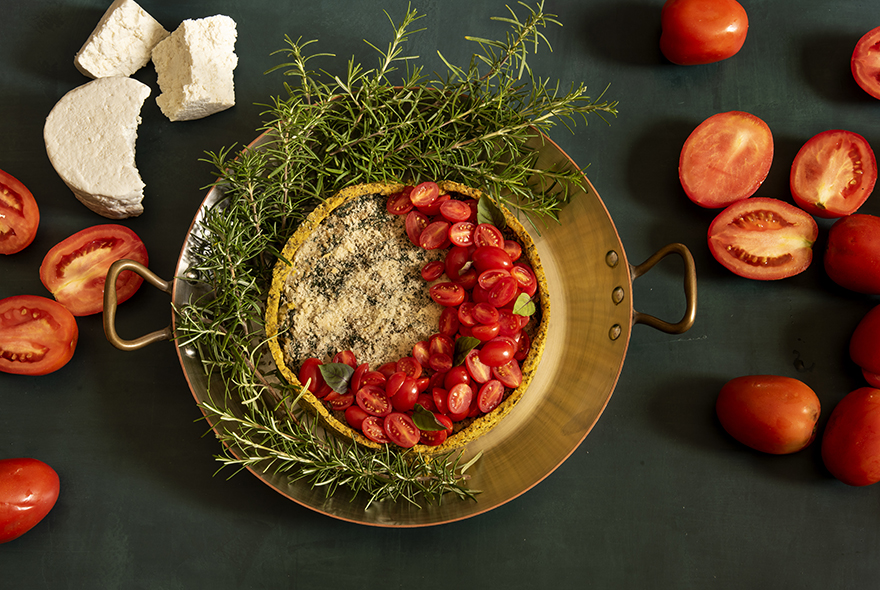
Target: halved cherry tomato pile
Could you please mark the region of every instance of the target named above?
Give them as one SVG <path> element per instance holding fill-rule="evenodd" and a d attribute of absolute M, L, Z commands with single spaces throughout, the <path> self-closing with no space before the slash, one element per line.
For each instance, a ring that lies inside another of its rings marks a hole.
<path fill-rule="evenodd" d="M 301 383 L 309 383 L 309 390 L 333 410 L 344 412 L 347 424 L 373 441 L 410 448 L 419 443 L 431 446 L 441 445 L 453 431 L 455 422 L 489 413 L 501 403 L 509 389 L 516 389 L 522 382 L 521 362 L 530 352 L 530 338 L 524 329 L 531 319 L 516 304 L 531 299 L 537 291 L 537 278 L 529 265 L 519 261 L 523 250 L 518 241 L 507 239 L 495 224 L 477 222 L 477 201 L 453 199 L 450 194 L 440 194 L 437 183 L 426 182 L 391 195 L 386 205 L 389 213 L 405 216 L 406 233 L 413 244 L 426 249 L 449 248 L 444 261 L 430 261 L 421 269 L 432 299 L 443 308 L 435 335 L 414 344 L 411 355 L 373 369 L 366 363 L 358 363 L 352 351 L 341 351 L 333 357 L 332 364 L 347 365 L 352 371 L 349 379 L 332 388 L 321 369 L 323 363 L 315 357 L 304 361 L 297 376 Z M 427 417 L 428 427 L 419 429 L 413 416 L 419 412 L 418 422 Z"/>

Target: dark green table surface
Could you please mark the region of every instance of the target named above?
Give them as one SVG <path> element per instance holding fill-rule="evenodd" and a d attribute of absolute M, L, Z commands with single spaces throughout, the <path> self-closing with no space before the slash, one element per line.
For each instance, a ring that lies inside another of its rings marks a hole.
<path fill-rule="evenodd" d="M 618 119 L 555 131 L 553 138 L 583 166 L 611 213 L 631 263 L 639 263 L 666 243 L 681 241 L 692 250 L 698 267 L 699 307 L 695 327 L 677 337 L 636 325 L 616 391 L 597 425 L 567 461 L 536 488 L 494 510 L 466 521 L 420 529 L 384 529 L 350 524 L 311 511 L 280 496 L 251 475 L 214 476 L 218 443 L 205 431 L 172 345 L 163 342 L 134 353 L 119 352 L 104 339 L 100 316 L 79 318 L 80 344 L 68 367 L 39 379 L 0 374 L 0 457 L 34 456 L 54 466 L 62 480 L 61 498 L 47 518 L 22 538 L 0 546 L 0 588 L 363 588 L 367 587 L 710 588 L 870 588 L 880 580 L 880 487 L 851 488 L 833 479 L 823 467 L 817 445 L 792 456 L 759 455 L 731 441 L 714 418 L 714 401 L 721 384 L 740 374 L 770 373 L 800 378 L 816 390 L 824 406 L 821 427 L 837 400 L 863 383 L 845 348 L 855 324 L 879 299 L 846 292 L 826 279 L 820 261 L 795 278 L 773 283 L 751 282 L 728 273 L 713 260 L 704 241 L 713 214 L 687 201 L 675 170 L 682 142 L 699 122 L 718 111 L 746 110 L 764 119 L 775 133 L 775 164 L 758 194 L 790 200 L 788 177 L 792 158 L 805 140 L 826 129 L 847 128 L 880 145 L 880 103 L 857 88 L 848 68 L 852 48 L 864 32 L 880 24 L 878 5 L 865 0 L 744 0 L 751 23 L 742 52 L 722 63 L 692 67 L 672 66 L 658 52 L 660 1 L 546 0 L 565 25 L 546 30 L 554 52 L 543 50 L 531 61 L 536 73 L 568 83 L 585 81 L 593 92 L 620 101 Z M 369 66 L 375 58 L 364 39 L 384 47 L 391 31 L 383 9 L 398 21 L 408 5 L 403 0 L 143 1 L 142 5 L 170 30 L 186 19 L 226 13 L 238 22 L 236 107 L 203 120 L 170 124 L 158 111 L 156 74 L 150 65 L 133 76 L 153 87 L 139 132 L 137 163 L 147 185 L 144 215 L 122 222 L 144 238 L 154 271 L 170 279 L 189 224 L 212 178 L 203 153 L 254 138 L 268 97 L 282 92 L 282 76 L 263 73 L 278 63 L 285 36 L 318 39 L 317 50 L 338 54 L 322 65 L 341 73 L 352 54 Z M 106 221 L 78 203 L 48 163 L 41 134 L 45 117 L 62 94 L 86 81 L 71 60 L 109 3 L 95 0 L 5 2 L 0 33 L 0 166 L 27 184 L 38 200 L 43 218 L 37 239 L 25 252 L 0 259 L 0 297 L 29 293 L 47 296 L 37 274 L 49 247 L 77 230 Z M 503 32 L 489 17 L 506 14 L 502 1 L 414 0 L 427 31 L 413 36 L 408 48 L 430 68 L 440 68 L 437 50 L 462 65 L 475 49 L 462 37 Z M 636 308 L 676 321 L 683 312 L 680 263 L 672 259 L 635 283 Z M 131 336 L 165 326 L 170 316 L 168 297 L 147 286 L 120 309 L 120 333 Z M 862 211 L 880 215 L 880 196 L 874 196 Z M 823 221 L 817 251 L 821 253 L 830 223 Z"/>

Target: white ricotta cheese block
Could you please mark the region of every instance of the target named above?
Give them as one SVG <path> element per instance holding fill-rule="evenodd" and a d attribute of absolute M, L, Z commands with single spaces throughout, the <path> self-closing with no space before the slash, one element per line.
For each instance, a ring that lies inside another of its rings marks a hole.
<path fill-rule="evenodd" d="M 80 201 L 93 211 L 107 218 L 119 219 L 140 215 L 143 211 L 142 203 L 144 184 L 135 165 L 135 147 L 141 107 L 150 93 L 150 87 L 129 77 L 107 77 L 94 80 L 72 90 L 62 97 L 49 114 L 44 127 L 44 137 L 48 156 L 54 168 Z"/>
<path fill-rule="evenodd" d="M 152 50 L 162 39 L 168 37 L 169 33 L 166 29 L 133 0 L 114 0 L 73 60 L 78 71 L 92 78 L 115 76 L 129 76 L 149 62 Z"/>
<path fill-rule="evenodd" d="M 152 58 L 158 77 L 158 82 L 161 92 L 156 101 L 162 112 L 172 121 L 199 119 L 231 107 L 235 104 L 233 73 L 238 61 L 234 48 L 237 35 L 235 20 L 227 16 L 217 15 L 207 18 L 183 21 L 176 30 L 153 49 Z"/>

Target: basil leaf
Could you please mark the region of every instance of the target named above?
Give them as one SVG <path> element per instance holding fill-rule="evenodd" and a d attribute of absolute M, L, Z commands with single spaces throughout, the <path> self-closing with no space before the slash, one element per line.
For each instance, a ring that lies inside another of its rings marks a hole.
<path fill-rule="evenodd" d="M 515 315 L 526 316 L 530 316 L 534 314 L 536 310 L 535 304 L 527 294 L 521 293 L 517 298 L 514 304 L 512 311 Z"/>
<path fill-rule="evenodd" d="M 477 219 L 478 223 L 488 223 L 493 225 L 499 229 L 505 229 L 506 223 L 503 213 L 493 201 L 486 196 L 482 196 L 477 203 Z"/>
<path fill-rule="evenodd" d="M 347 393 L 349 389 L 349 383 L 355 369 L 344 363 L 328 363 L 319 365 L 320 371 L 326 383 L 335 391 L 339 393 Z"/>
<path fill-rule="evenodd" d="M 412 417 L 414 423 L 419 430 L 426 431 L 436 431 L 445 430 L 446 426 L 439 422 L 433 413 L 426 409 L 420 404 L 415 404 L 414 411 Z"/>
<path fill-rule="evenodd" d="M 453 366 L 461 365 L 470 351 L 480 344 L 480 340 L 474 337 L 466 336 L 467 337 L 462 337 L 456 340 L 453 362 Z"/>

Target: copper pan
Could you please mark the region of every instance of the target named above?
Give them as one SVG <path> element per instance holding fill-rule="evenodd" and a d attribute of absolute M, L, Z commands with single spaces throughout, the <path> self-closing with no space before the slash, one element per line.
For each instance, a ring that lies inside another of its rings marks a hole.
<path fill-rule="evenodd" d="M 507 417 L 489 433 L 466 446 L 464 462 L 482 451 L 483 455 L 469 470 L 471 489 L 481 490 L 476 501 L 447 498 L 440 504 L 425 504 L 420 508 L 405 502 L 376 503 L 366 509 L 367 499 L 339 489 L 329 498 L 323 489 L 311 487 L 307 481 L 290 482 L 287 476 L 251 468 L 251 472 L 272 488 L 298 504 L 340 520 L 382 527 L 414 527 L 434 525 L 470 518 L 493 509 L 520 496 L 546 478 L 575 451 L 599 419 L 618 382 L 634 324 L 641 323 L 671 334 L 683 333 L 693 325 L 696 311 L 696 273 L 692 255 L 683 244 L 669 244 L 635 267 L 629 263 L 614 224 L 601 198 L 589 182 L 587 192 L 576 195 L 560 215 L 560 223 L 541 228 L 540 233 L 530 230 L 546 273 L 553 312 L 543 359 L 525 396 Z M 632 282 L 669 254 L 678 254 L 684 261 L 685 316 L 674 324 L 634 310 L 632 299 Z M 121 260 L 112 267 L 105 283 L 112 287 L 119 272 L 132 269 L 156 287 L 170 294 L 174 307 L 183 306 L 194 293 L 194 285 L 186 280 L 196 235 L 204 212 L 224 197 L 216 187 L 208 192 L 189 230 L 172 281 L 165 281 L 140 264 Z M 120 350 L 133 351 L 156 341 L 173 340 L 176 320 L 172 313 L 171 326 L 133 340 L 120 339 L 115 329 L 116 295 L 111 287 L 105 293 L 104 329 L 109 341 Z M 194 350 L 175 343 L 181 365 L 196 403 L 226 403 L 209 397 L 207 378 Z M 557 145 L 545 137 L 536 142 L 540 166 L 575 165 Z M 210 425 L 217 433 L 230 426 L 215 421 Z"/>

